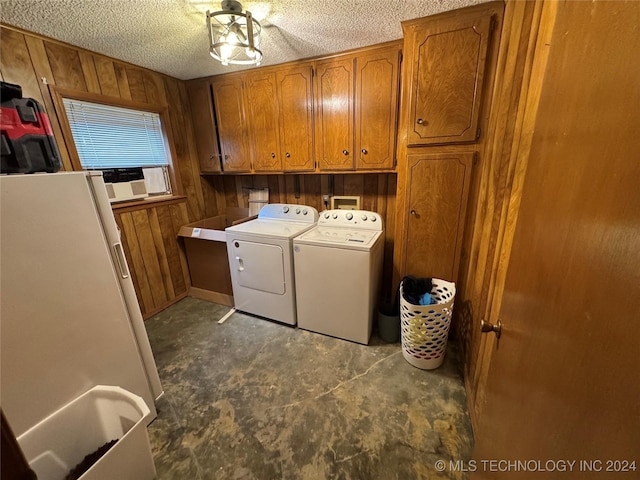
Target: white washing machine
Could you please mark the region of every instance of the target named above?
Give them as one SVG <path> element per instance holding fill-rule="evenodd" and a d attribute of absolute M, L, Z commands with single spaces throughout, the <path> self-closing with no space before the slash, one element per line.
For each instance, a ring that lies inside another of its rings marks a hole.
<path fill-rule="evenodd" d="M 330 210 L 321 213 L 317 226 L 293 239 L 296 286 L 298 326 L 304 329 L 368 345 L 381 282 L 384 241 L 382 219 L 378 213 L 359 210 Z"/>
<path fill-rule="evenodd" d="M 227 246 L 235 308 L 242 311 L 292 325 L 296 325 L 296 305 L 292 249 L 292 239 L 315 225 L 318 219 L 318 213 L 315 208 L 301 205 L 268 204 L 261 209 L 257 219 L 226 228 Z"/>

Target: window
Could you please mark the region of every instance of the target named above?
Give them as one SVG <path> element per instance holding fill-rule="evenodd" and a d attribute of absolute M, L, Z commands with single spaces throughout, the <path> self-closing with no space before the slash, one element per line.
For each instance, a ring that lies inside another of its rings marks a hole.
<path fill-rule="evenodd" d="M 96 103 L 70 98 L 62 98 L 63 103 L 82 169 L 104 171 L 104 177 L 111 202 L 172 193 L 169 179 L 169 159 L 159 113 Z"/>

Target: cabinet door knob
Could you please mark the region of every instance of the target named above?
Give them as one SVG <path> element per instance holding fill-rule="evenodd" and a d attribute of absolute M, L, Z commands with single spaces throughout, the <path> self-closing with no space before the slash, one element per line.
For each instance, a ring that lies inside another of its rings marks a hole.
<path fill-rule="evenodd" d="M 366 155 L 368 152 L 364 147 L 361 151 L 363 155 L 364 154 Z"/>
<path fill-rule="evenodd" d="M 347 151 L 346 149 L 341 152 L 346 156 L 349 154 L 348 149 Z"/>
<path fill-rule="evenodd" d="M 271 153 L 271 158 L 275 158 L 276 157 L 275 153 Z"/>
<path fill-rule="evenodd" d="M 416 216 L 417 214 L 416 210 L 412 209 L 411 211 L 410 209 L 410 214 Z"/>
<path fill-rule="evenodd" d="M 285 156 L 288 158 L 290 158 L 290 156 L 291 156 L 289 152 L 286 152 Z"/>
<path fill-rule="evenodd" d="M 417 122 L 419 125 L 423 125 L 424 123 L 423 119 L 422 118 L 418 118 L 417 121 Z"/>

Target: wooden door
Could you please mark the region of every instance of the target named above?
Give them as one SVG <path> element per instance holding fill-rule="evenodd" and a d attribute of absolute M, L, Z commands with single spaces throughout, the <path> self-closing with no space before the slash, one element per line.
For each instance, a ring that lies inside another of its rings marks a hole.
<path fill-rule="evenodd" d="M 595 2 L 567 2 L 559 4 L 530 152 L 499 316 L 503 324 L 501 337 L 495 344 L 486 386 L 485 403 L 476 436 L 475 459 L 508 459 L 578 460 L 572 470 L 548 478 L 579 479 L 638 478 L 640 434 L 640 361 L 638 356 L 640 305 L 640 176 L 638 123 L 640 99 L 640 58 L 636 47 L 640 42 L 640 3 L 599 1 Z M 490 472 L 479 463 L 476 478 L 540 478 L 540 472 Z"/>
<path fill-rule="evenodd" d="M 348 58 L 318 62 L 316 68 L 316 157 L 321 169 L 330 170 L 353 169 L 354 125 L 354 58 Z"/>
<path fill-rule="evenodd" d="M 290 171 L 309 170 L 314 170 L 313 139 L 313 105 L 312 70 L 310 64 L 277 71 L 277 83 L 278 91 L 280 144 L 283 155 L 283 162 L 284 170 Z"/>
<path fill-rule="evenodd" d="M 213 111 L 212 93 L 209 80 L 201 80 L 187 83 L 193 127 L 194 130 L 199 163 L 201 172 L 205 173 L 214 172 L 219 172 L 221 168 L 220 157 L 217 134 Z"/>
<path fill-rule="evenodd" d="M 433 154 L 427 153 L 409 153 L 408 158 L 408 187 L 406 204 L 408 208 L 399 214 L 405 216 L 407 228 L 404 245 L 402 251 L 403 259 L 400 263 L 403 274 L 424 277 L 435 277 L 451 281 L 456 281 L 465 219 L 470 178 L 474 153 Z"/>
<path fill-rule="evenodd" d="M 396 46 L 357 57 L 356 82 L 356 98 L 355 102 L 356 112 L 355 126 L 356 132 L 356 168 L 361 169 L 378 169 L 393 168 L 394 162 L 397 110 L 399 47 Z"/>
<path fill-rule="evenodd" d="M 275 73 L 265 73 L 258 71 L 246 75 L 245 102 L 251 134 L 251 152 L 254 171 L 265 171 L 282 170 L 282 163 L 278 135 L 278 105 Z"/>
<path fill-rule="evenodd" d="M 406 60 L 409 85 L 408 92 L 409 116 L 405 126 L 408 145 L 418 145 L 473 142 L 477 139 L 480 102 L 494 6 L 464 12 L 448 13 L 404 25 Z"/>
<path fill-rule="evenodd" d="M 249 155 L 244 107 L 242 78 L 233 76 L 212 83 L 218 128 L 219 140 L 223 158 L 223 171 L 235 171 L 239 172 L 250 171 L 251 163 Z"/>

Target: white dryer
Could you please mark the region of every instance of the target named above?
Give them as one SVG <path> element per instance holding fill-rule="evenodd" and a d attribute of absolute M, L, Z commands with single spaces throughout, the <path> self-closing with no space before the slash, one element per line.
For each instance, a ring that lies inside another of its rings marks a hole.
<path fill-rule="evenodd" d="M 261 209 L 257 219 L 226 228 L 227 246 L 235 308 L 242 311 L 292 325 L 296 325 L 296 303 L 292 251 L 292 239 L 315 225 L 318 219 L 318 211 L 312 207 L 300 205 L 268 204 Z"/>
<path fill-rule="evenodd" d="M 369 342 L 381 282 L 384 242 L 382 219 L 378 213 L 359 210 L 330 210 L 321 213 L 317 226 L 293 240 L 296 284 L 298 326 L 304 329 L 364 344 Z"/>

